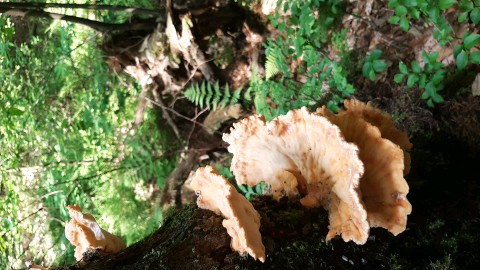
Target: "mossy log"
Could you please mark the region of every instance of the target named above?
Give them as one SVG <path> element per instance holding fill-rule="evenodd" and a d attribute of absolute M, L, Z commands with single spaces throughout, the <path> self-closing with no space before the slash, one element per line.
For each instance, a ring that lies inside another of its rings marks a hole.
<path fill-rule="evenodd" d="M 116 254 L 100 257 L 96 253 L 84 254 L 85 261 L 63 269 L 337 269 L 360 268 L 384 268 L 388 265 L 381 265 L 386 259 L 381 255 L 388 245 L 384 242 L 393 237 L 385 230 L 378 229 L 373 232 L 368 243 L 360 247 L 353 243 L 345 243 L 339 238 L 327 243 L 325 239 L 328 229 L 328 219 L 326 211 L 322 209 L 306 209 L 299 204 L 285 201 L 276 202 L 266 197 L 257 197 L 252 201 L 255 207 L 261 215 L 261 230 L 263 242 L 266 248 L 267 259 L 264 264 L 248 256 L 240 256 L 229 247 L 231 239 L 222 225 L 223 218 L 210 211 L 197 208 L 195 204 L 189 205 L 180 210 L 170 211 L 167 216 L 163 225 L 153 234 L 141 241 Z"/>

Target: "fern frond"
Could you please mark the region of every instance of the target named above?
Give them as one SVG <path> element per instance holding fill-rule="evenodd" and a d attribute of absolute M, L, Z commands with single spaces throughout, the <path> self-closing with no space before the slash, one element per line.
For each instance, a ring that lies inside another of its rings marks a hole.
<path fill-rule="evenodd" d="M 221 99 L 222 95 L 222 94 L 219 87 L 214 87 L 215 91 L 215 96 L 213 100 L 213 110 L 216 110 L 219 103 Z"/>
<path fill-rule="evenodd" d="M 278 63 L 278 60 L 275 53 L 271 52 L 267 55 L 266 59 L 265 68 L 266 80 L 267 80 L 279 73 L 280 71 Z"/>
<path fill-rule="evenodd" d="M 234 91 L 230 101 L 230 105 L 234 105 L 234 104 L 238 103 L 239 100 L 241 95 L 242 88 L 241 87 L 239 88 Z"/>
<path fill-rule="evenodd" d="M 205 102 L 206 106 L 209 106 L 209 103 L 210 105 L 213 97 L 214 91 L 213 93 L 211 86 L 210 88 L 210 84 L 208 84 L 207 89 L 206 97 L 205 98 Z M 204 106 L 199 106 L 202 107 Z"/>
<path fill-rule="evenodd" d="M 223 108 L 229 103 L 230 99 L 231 96 L 230 91 L 228 84 L 225 87 L 223 98 L 221 102 L 221 108 Z"/>
<path fill-rule="evenodd" d="M 197 84 L 191 86 L 185 90 L 184 95 L 189 101 L 202 108 L 209 108 L 211 107 L 214 111 L 218 108 L 223 108 L 230 104 L 231 105 L 238 103 L 242 95 L 242 88 L 237 89 L 231 92 L 228 84 L 224 85 L 224 90 L 222 93 L 218 80 L 213 86 L 204 81 L 200 86 Z M 251 100 L 251 91 L 246 91 L 243 97 L 247 100 Z"/>
<path fill-rule="evenodd" d="M 253 89 L 250 85 L 245 92 L 244 95 L 244 99 L 248 101 L 252 101 L 252 91 Z"/>

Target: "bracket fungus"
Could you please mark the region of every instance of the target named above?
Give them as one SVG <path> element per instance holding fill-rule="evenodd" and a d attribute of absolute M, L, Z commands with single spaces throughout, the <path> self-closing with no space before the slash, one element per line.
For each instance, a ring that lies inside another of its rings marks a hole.
<path fill-rule="evenodd" d="M 387 139 L 396 144 L 403 150 L 404 156 L 404 162 L 405 166 L 404 171 L 404 175 L 408 174 L 410 170 L 411 159 L 408 152 L 413 146 L 406 133 L 401 131 L 395 127 L 394 121 L 390 115 L 374 107 L 370 102 L 365 103 L 352 99 L 350 100 L 345 100 L 344 104 L 347 110 L 341 110 L 338 115 L 347 114 L 352 114 L 359 118 L 361 118 L 379 129 L 383 138 Z"/>
<path fill-rule="evenodd" d="M 105 253 L 115 253 L 125 248 L 125 245 L 121 239 L 102 229 L 91 214 L 83 214 L 81 208 L 77 205 L 68 205 L 67 208 L 72 219 L 66 223 L 65 232 L 66 237 L 72 244 L 76 246 L 75 251 L 75 258 L 79 261 L 83 258 L 83 253 L 97 249 L 101 250 Z"/>
<path fill-rule="evenodd" d="M 346 110 L 342 110 L 336 115 L 331 113 L 324 107 L 311 114 L 306 108 L 294 110 L 267 123 L 262 116 L 254 115 L 236 123 L 229 134 L 224 134 L 223 138 L 229 145 L 228 149 L 233 155 L 231 169 L 238 183 L 253 186 L 263 181 L 271 186 L 271 194 L 276 200 L 285 195 L 291 198 L 301 195 L 301 204 L 307 207 L 323 206 L 329 213 L 329 231 L 325 239 L 329 240 L 340 233 L 344 241 L 352 240 L 359 245 L 365 243 L 368 237 L 370 227 L 384 227 L 396 236 L 405 230 L 408 216 L 413 208 L 406 198 L 409 188 L 403 176 L 410 169 L 410 157 L 407 151 L 412 147 L 407 135 L 396 128 L 390 116 L 368 104 L 353 100 L 345 100 Z"/>
<path fill-rule="evenodd" d="M 234 188 L 223 176 L 216 174 L 216 170 L 209 166 L 198 168 L 189 184 L 190 188 L 198 194 L 197 205 L 201 208 L 210 210 L 224 217 L 222 224 L 227 230 L 227 232 L 232 238 L 231 247 L 243 255 L 246 253 L 250 254 L 253 258 L 258 259 L 263 262 L 265 261 L 265 248 L 262 242 L 259 230 L 260 224 L 260 216 L 251 203 Z"/>
<path fill-rule="evenodd" d="M 343 111 L 338 114 L 332 114 L 324 107 L 316 112 L 327 117 L 328 120 L 340 128 L 345 138 L 348 142 L 355 143 L 359 148 L 359 156 L 365 167 L 365 172 L 360 180 L 360 184 L 361 198 L 365 206 L 367 213 L 367 217 L 370 227 L 381 227 L 385 228 L 395 235 L 397 235 L 406 229 L 407 215 L 411 213 L 412 208 L 406 197 L 409 190 L 408 185 L 403 176 L 404 170 L 404 153 L 400 147 L 391 141 L 383 137 L 380 128 L 370 123 L 380 123 L 388 133 L 388 137 L 405 139 L 397 134 L 403 134 L 394 127 L 393 122 L 385 124 L 385 121 L 366 121 L 363 117 L 359 117 L 362 113 L 362 109 L 368 108 L 368 119 L 385 119 L 385 114 L 369 107 L 358 101 L 345 103 L 349 105 L 354 104 L 356 110 L 352 113 Z M 410 143 L 407 136 L 406 142 Z"/>
<path fill-rule="evenodd" d="M 270 185 L 272 189 L 272 196 L 277 199 L 284 195 L 289 197 L 302 196 L 301 203 L 307 207 L 323 206 L 329 213 L 329 231 L 326 238 L 329 240 L 339 233 L 346 242 L 352 240 L 356 243 L 361 244 L 365 243 L 368 237 L 369 229 L 366 212 L 359 196 L 358 184 L 364 169 L 363 165 L 358 156 L 358 149 L 356 145 L 346 142 L 337 126 L 331 123 L 324 117 L 310 113 L 306 108 L 291 111 L 269 122 L 265 122 L 264 117 L 256 115 L 246 118 L 235 124 L 230 134 L 224 134 L 223 139 L 230 144 L 228 149 L 233 155 L 231 169 L 235 176 L 238 184 L 255 185 L 263 181 Z"/>

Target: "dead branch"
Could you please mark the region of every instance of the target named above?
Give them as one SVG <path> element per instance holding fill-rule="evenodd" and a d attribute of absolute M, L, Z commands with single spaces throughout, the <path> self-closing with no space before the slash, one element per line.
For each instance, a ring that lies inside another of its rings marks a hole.
<path fill-rule="evenodd" d="M 168 111 L 164 108 L 166 108 L 163 102 L 159 92 L 159 87 L 156 85 L 154 88 L 152 92 L 155 102 L 161 105 L 162 106 L 158 106 L 162 109 L 162 117 L 166 120 L 168 125 L 171 127 L 175 134 L 178 139 L 181 140 L 180 134 L 178 129 L 177 127 L 170 116 Z"/>
<path fill-rule="evenodd" d="M 182 197 L 181 190 L 184 183 L 192 170 L 198 159 L 199 155 L 198 151 L 191 149 L 187 149 L 181 154 L 181 158 L 178 164 L 174 170 L 170 175 L 167 180 L 164 188 L 162 197 L 161 202 L 162 207 L 166 209 L 172 206 L 177 208 L 182 206 Z"/>

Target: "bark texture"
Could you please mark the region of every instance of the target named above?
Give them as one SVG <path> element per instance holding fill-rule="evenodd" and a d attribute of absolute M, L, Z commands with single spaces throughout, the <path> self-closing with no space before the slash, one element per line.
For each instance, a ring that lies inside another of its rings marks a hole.
<path fill-rule="evenodd" d="M 95 253 L 84 254 L 84 262 L 71 266 L 56 269 L 346 269 L 354 267 L 366 268 L 381 267 L 381 251 L 386 245 L 379 245 L 378 241 L 382 241 L 393 237 L 384 230 L 375 230 L 372 235 L 374 240 L 362 246 L 336 239 L 330 242 L 325 242 L 325 236 L 328 231 L 328 223 L 326 211 L 322 209 L 306 209 L 298 203 L 292 203 L 285 201 L 277 202 L 265 197 L 258 197 L 253 200 L 254 205 L 261 215 L 261 230 L 263 242 L 266 248 L 267 258 L 265 263 L 254 261 L 251 257 L 239 255 L 230 248 L 230 238 L 222 224 L 223 218 L 210 211 L 199 209 L 193 203 L 180 210 L 172 210 L 168 215 L 162 227 L 150 236 L 143 240 L 118 253 L 99 258 Z"/>

